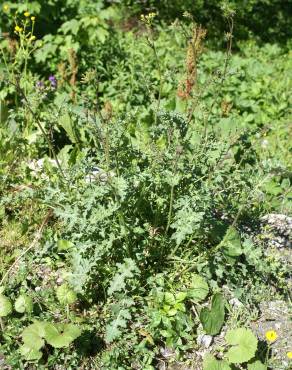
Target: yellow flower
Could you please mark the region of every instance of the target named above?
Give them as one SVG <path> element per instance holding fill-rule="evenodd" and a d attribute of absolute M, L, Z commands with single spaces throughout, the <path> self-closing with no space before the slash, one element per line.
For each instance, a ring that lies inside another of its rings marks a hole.
<path fill-rule="evenodd" d="M 270 330 L 266 332 L 265 335 L 266 338 L 268 342 L 274 342 L 278 337 L 277 333 L 273 330 Z"/>
<path fill-rule="evenodd" d="M 35 19 L 35 16 L 32 16 L 31 18 L 31 22 L 32 20 L 34 23 Z"/>
<path fill-rule="evenodd" d="M 31 41 L 34 41 L 36 38 L 36 36 L 32 35 L 30 38 Z"/>
<path fill-rule="evenodd" d="M 286 352 L 288 353 L 286 354 L 288 358 L 288 359 L 292 359 L 292 351 L 288 351 L 290 352 Z"/>
<path fill-rule="evenodd" d="M 21 33 L 22 32 L 22 28 L 17 25 L 16 25 L 14 29 L 16 33 Z"/>
<path fill-rule="evenodd" d="M 31 16 L 30 15 L 30 14 L 27 10 L 25 13 L 24 11 L 24 16 L 27 17 Z"/>
<path fill-rule="evenodd" d="M 3 10 L 6 12 L 10 11 L 9 10 L 9 6 L 6 4 L 3 5 Z"/>

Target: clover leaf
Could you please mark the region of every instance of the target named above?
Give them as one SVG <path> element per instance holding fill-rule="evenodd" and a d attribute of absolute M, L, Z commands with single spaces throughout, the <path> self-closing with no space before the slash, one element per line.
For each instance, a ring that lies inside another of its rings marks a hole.
<path fill-rule="evenodd" d="M 0 297 L 0 317 L 4 317 L 9 315 L 12 311 L 12 305 L 10 299 L 5 296 L 1 294 Z"/>
<path fill-rule="evenodd" d="M 22 333 L 22 339 L 26 347 L 31 349 L 32 350 L 38 351 L 41 347 L 43 347 L 45 343 L 43 339 L 45 335 L 45 327 L 46 323 L 37 321 L 25 328 Z"/>
<path fill-rule="evenodd" d="M 56 289 L 56 294 L 59 301 L 62 305 L 69 305 L 74 303 L 77 299 L 76 293 L 71 289 L 70 288 L 67 284 L 63 284 Z"/>
<path fill-rule="evenodd" d="M 203 308 L 200 313 L 200 320 L 206 333 L 210 335 L 214 335 L 219 333 L 224 322 L 225 312 L 225 302 L 224 298 L 221 293 L 216 293 L 212 298 L 211 304 L 211 308 L 209 309 L 206 307 Z"/>
<path fill-rule="evenodd" d="M 246 362 L 253 358 L 257 349 L 258 340 L 257 339 L 250 329 L 242 328 L 239 328 L 230 330 L 226 333 L 225 339 L 228 344 L 233 346 L 228 350 L 227 355 L 230 363 L 241 363 Z"/>
<path fill-rule="evenodd" d="M 14 306 L 16 311 L 20 313 L 28 312 L 32 312 L 33 308 L 33 303 L 32 299 L 28 295 L 22 294 L 16 299 Z"/>
<path fill-rule="evenodd" d="M 226 361 L 220 361 L 216 359 L 213 355 L 209 354 L 208 354 L 204 357 L 203 366 L 203 370 L 231 370 L 231 368 Z"/>
<path fill-rule="evenodd" d="M 68 347 L 76 338 L 80 336 L 81 332 L 81 330 L 76 326 L 72 324 L 54 324 L 48 323 L 45 328 L 45 338 L 48 343 L 49 344 L 53 347 L 55 348 L 59 348 Z"/>

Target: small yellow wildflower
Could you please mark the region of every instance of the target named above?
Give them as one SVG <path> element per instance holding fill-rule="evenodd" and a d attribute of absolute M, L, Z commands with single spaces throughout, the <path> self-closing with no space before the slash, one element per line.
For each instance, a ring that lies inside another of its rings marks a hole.
<path fill-rule="evenodd" d="M 8 12 L 9 10 L 9 6 L 6 4 L 4 4 L 3 7 L 3 11 Z"/>
<path fill-rule="evenodd" d="M 16 25 L 14 29 L 16 33 L 21 33 L 22 32 L 22 28 L 17 25 Z"/>
<path fill-rule="evenodd" d="M 24 16 L 27 17 L 31 16 L 30 15 L 30 14 L 27 10 L 25 13 L 24 11 Z"/>
<path fill-rule="evenodd" d="M 288 353 L 286 354 L 288 359 L 292 359 L 292 351 L 288 351 L 290 352 L 286 352 Z"/>
<path fill-rule="evenodd" d="M 32 20 L 34 23 L 35 19 L 35 16 L 32 16 L 31 18 L 31 22 Z"/>
<path fill-rule="evenodd" d="M 32 35 L 30 38 L 31 41 L 34 41 L 36 38 L 36 36 Z"/>
<path fill-rule="evenodd" d="M 266 338 L 268 342 L 274 342 L 278 337 L 277 333 L 273 330 L 270 330 L 266 332 L 265 335 Z"/>
<path fill-rule="evenodd" d="M 153 20 L 156 16 L 157 14 L 153 12 L 152 12 L 147 15 L 146 16 L 142 14 L 140 20 L 141 18 L 141 21 L 149 25 L 151 25 L 151 24 Z"/>

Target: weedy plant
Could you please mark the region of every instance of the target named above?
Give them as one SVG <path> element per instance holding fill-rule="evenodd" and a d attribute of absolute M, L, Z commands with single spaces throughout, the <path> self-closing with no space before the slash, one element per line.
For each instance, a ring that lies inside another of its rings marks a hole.
<path fill-rule="evenodd" d="M 204 71 L 204 41 L 207 31 L 194 23 L 177 25 L 172 29 L 180 44 L 185 39 L 186 57 L 175 77 L 171 77 L 162 59 L 157 32 L 153 24 L 154 14 L 142 17 L 144 34 L 136 43 L 141 43 L 142 52 L 149 56 L 149 81 L 132 81 L 127 88 L 129 103 L 116 95 L 110 100 L 112 92 L 93 68 L 86 71 L 78 88 L 78 55 L 71 50 L 72 78 L 69 87 L 54 75 L 45 81 L 26 72 L 31 51 L 33 28 L 27 33 L 26 26 L 36 21 L 28 15 L 15 31 L 20 38 L 14 70 L 9 69 L 7 85 L 13 86 L 21 104 L 10 113 L 8 123 L 18 122 L 27 163 L 22 164 L 27 186 L 13 198 L 17 205 L 25 195 L 47 213 L 36 233 L 34 241 L 19 254 L 2 280 L 6 293 L 0 295 L 0 313 L 3 329 L 1 349 L 8 363 L 17 367 L 34 365 L 47 367 L 125 369 L 154 369 L 161 357 L 161 349 L 172 349 L 176 360 L 184 360 L 195 346 L 199 330 L 213 336 L 220 333 L 230 314 L 223 286 L 242 292 L 237 296 L 243 300 L 249 288 L 247 281 L 260 291 L 268 278 L 279 283 L 278 273 L 287 274 L 279 265 L 271 266 L 259 248 L 245 232 L 246 221 L 253 222 L 261 212 L 262 187 L 270 180 L 271 173 L 259 165 L 259 155 L 251 144 L 252 128 L 240 120 L 238 112 L 232 113 L 233 100 L 226 95 L 228 78 L 233 76 L 228 67 L 231 59 L 233 12 L 226 12 L 230 30 L 227 36 L 227 52 L 216 70 Z M 239 327 L 226 331 L 223 361 L 209 354 L 204 360 L 204 370 L 229 369 L 234 364 L 245 364 L 249 370 L 267 369 L 268 359 L 263 363 L 256 352 L 258 341 L 249 328 Z M 12 197 L 7 194 L 1 202 L 5 217 Z M 129 62 L 130 74 L 140 67 Z M 14 300 L 15 314 L 10 300 Z M 240 123 L 232 125 L 238 117 Z"/>

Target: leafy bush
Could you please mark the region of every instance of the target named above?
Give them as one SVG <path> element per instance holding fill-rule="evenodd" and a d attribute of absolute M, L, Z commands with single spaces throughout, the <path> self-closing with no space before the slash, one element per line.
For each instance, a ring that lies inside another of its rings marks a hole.
<path fill-rule="evenodd" d="M 1 41 L 2 59 L 1 97 L 5 102 L 5 114 L 0 128 L 1 178 L 1 239 L 4 245 L 0 303 L 2 329 L 1 350 L 8 365 L 17 368 L 32 366 L 54 368 L 154 369 L 165 351 L 173 351 L 176 360 L 187 360 L 200 332 L 215 336 L 232 321 L 232 314 L 246 318 L 262 299 L 276 295 L 283 298 L 287 292 L 284 282 L 287 272 L 283 264 L 266 256 L 253 234 L 257 232 L 258 215 L 280 208 L 287 213 L 291 207 L 289 161 L 283 148 L 272 160 L 270 151 L 262 149 L 262 140 L 270 140 L 272 149 L 287 143 L 288 97 L 289 79 L 278 79 L 291 63 L 280 47 L 268 45 L 261 49 L 253 43 L 242 45 L 238 54 L 231 57 L 232 34 L 228 36 L 227 53 L 204 48 L 205 29 L 185 23 L 167 28 L 153 28 L 154 14 L 143 17 L 142 35 L 121 31 L 110 22 L 116 17 L 115 8 L 104 3 L 70 2 L 62 3 L 69 15 L 61 13 L 61 24 L 57 31 L 45 36 L 42 44 L 32 39 L 37 21 L 22 13 L 17 18 L 15 53 L 8 53 L 10 38 Z M 230 368 L 229 364 L 242 363 L 250 368 L 263 365 L 264 357 L 256 352 L 258 341 L 249 329 L 234 325 L 226 332 L 221 361 L 210 355 L 204 361 L 205 369 Z M 239 313 L 229 306 L 227 290 L 243 302 L 244 310 Z M 16 239 L 21 241 L 16 248 L 7 225 L 15 225 Z M 22 11 L 38 14 L 37 2 L 30 9 L 18 8 Z M 105 68 L 105 59 L 110 55 L 112 59 Z M 270 282 L 278 287 L 272 290 Z M 269 348 L 263 352 L 269 357 Z"/>

